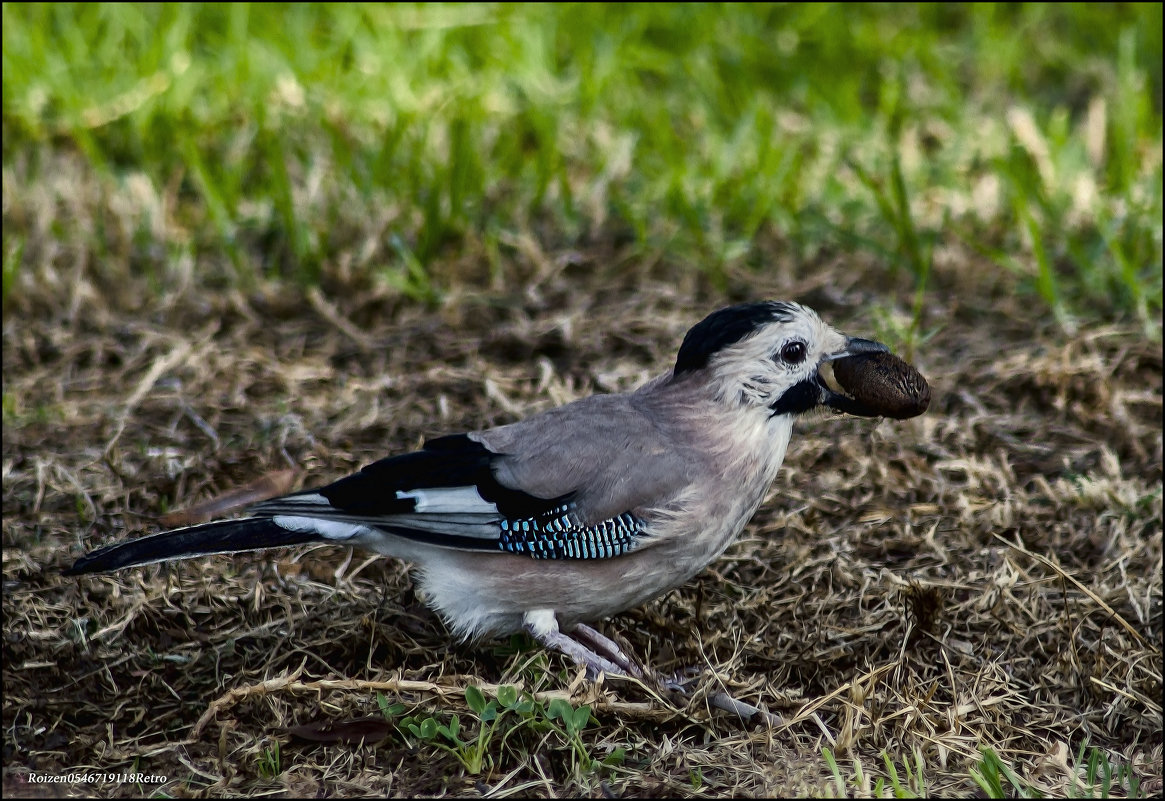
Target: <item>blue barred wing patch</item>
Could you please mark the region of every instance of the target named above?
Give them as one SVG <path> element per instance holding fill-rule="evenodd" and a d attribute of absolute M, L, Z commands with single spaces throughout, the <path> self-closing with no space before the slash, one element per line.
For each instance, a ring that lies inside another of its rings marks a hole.
<path fill-rule="evenodd" d="M 578 522 L 568 505 L 556 507 L 537 517 L 517 520 L 504 519 L 500 522 L 501 534 L 497 544 L 500 550 L 537 559 L 599 559 L 619 556 L 631 550 L 643 532 L 645 523 L 628 512 L 596 524 L 584 525 Z"/>

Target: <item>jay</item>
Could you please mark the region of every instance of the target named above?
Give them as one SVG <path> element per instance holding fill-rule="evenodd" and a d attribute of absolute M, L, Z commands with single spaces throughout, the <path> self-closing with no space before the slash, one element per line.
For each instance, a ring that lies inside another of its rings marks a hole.
<path fill-rule="evenodd" d="M 641 675 L 616 644 L 586 625 L 644 602 L 686 582 L 727 549 L 760 505 L 785 456 L 796 418 L 823 407 L 861 416 L 911 417 L 926 410 L 930 392 L 923 377 L 877 342 L 847 336 L 822 321 L 814 311 L 797 303 L 766 301 L 717 310 L 687 332 L 672 368 L 632 392 L 591 396 L 504 426 L 429 439 L 420 451 L 385 458 L 331 484 L 258 503 L 242 518 L 205 523 L 100 548 L 78 559 L 67 574 L 103 572 L 180 558 L 316 543 L 346 544 L 411 562 L 418 568 L 421 593 L 459 637 L 478 638 L 524 631 L 587 668 L 589 674 Z"/>

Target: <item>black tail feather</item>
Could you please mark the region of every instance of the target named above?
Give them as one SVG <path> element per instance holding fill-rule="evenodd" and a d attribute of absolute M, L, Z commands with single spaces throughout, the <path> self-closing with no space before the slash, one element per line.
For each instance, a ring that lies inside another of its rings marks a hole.
<path fill-rule="evenodd" d="M 79 558 L 72 567 L 64 571 L 64 575 L 74 575 L 112 571 L 127 567 L 204 555 L 255 550 L 320 541 L 324 539 L 312 531 L 293 531 L 280 526 L 268 518 L 244 518 L 235 520 L 218 521 L 165 532 L 101 548 Z"/>

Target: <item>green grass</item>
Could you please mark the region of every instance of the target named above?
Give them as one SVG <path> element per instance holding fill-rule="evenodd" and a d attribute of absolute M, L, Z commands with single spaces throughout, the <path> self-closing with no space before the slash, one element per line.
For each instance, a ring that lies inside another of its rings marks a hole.
<path fill-rule="evenodd" d="M 728 269 L 768 270 L 779 257 L 810 265 L 823 254 L 845 254 L 920 293 L 930 285 L 935 251 L 954 247 L 979 256 L 974 268 L 995 270 L 1062 319 L 1135 319 L 1157 332 L 1162 304 L 1161 5 L 786 6 L 426 5 L 4 5 L 3 9 L 3 153 L 5 180 L 34 181 L 58 152 L 76 152 L 115 189 L 143 176 L 184 235 L 156 245 L 144 214 L 124 247 L 111 244 L 105 219 L 89 225 L 62 216 L 58 235 L 83 241 L 100 261 L 164 282 L 170 262 L 192 256 L 205 280 L 249 285 L 261 277 L 284 277 L 308 284 L 324 281 L 339 266 L 388 282 L 413 299 L 431 302 L 464 279 L 452 265 L 465 254 L 505 262 L 511 232 L 533 231 L 546 248 L 564 248 L 594 239 L 621 241 L 722 282 Z M 4 298 L 22 270 L 38 269 L 30 228 L 5 207 Z"/>
<path fill-rule="evenodd" d="M 257 756 L 257 765 L 259 774 L 267 779 L 276 779 L 283 771 L 281 759 L 280 745 L 278 740 L 272 740 L 272 745 L 264 748 L 262 752 Z"/>
<path fill-rule="evenodd" d="M 822 748 L 822 755 L 833 778 L 826 791 L 838 797 L 909 798 L 930 798 L 924 773 L 924 757 L 917 751 L 902 758 L 904 770 L 900 772 L 891 757 L 884 751 L 881 756 L 885 767 L 885 776 L 867 774 L 858 758 L 852 758 L 853 775 L 845 776 L 830 748 Z M 1141 798 L 1139 783 L 1129 766 L 1112 762 L 1103 750 L 1082 744 L 1077 751 L 1075 760 L 1066 766 L 1074 779 L 1056 777 L 1065 781 L 1067 798 Z M 985 746 L 977 763 L 970 768 L 970 778 L 986 797 L 995 799 L 1012 797 L 1025 798 L 1041 798 L 1045 795 L 1035 784 L 1001 759 L 994 749 Z"/>
<path fill-rule="evenodd" d="M 522 738 L 531 734 L 543 747 L 547 736 L 553 734 L 570 753 L 572 773 L 587 774 L 600 764 L 591 757 L 580 735 L 593 718 L 589 704 L 576 707 L 558 697 L 546 704 L 510 685 L 498 687 L 497 698 L 488 700 L 477 686 L 467 685 L 465 692 L 466 703 L 478 721 L 475 735 L 472 722 L 463 728 L 458 715 L 452 714 L 445 723 L 440 718 L 422 713 L 403 717 L 395 723 L 399 737 L 414 744 L 429 744 L 454 756 L 470 776 L 494 772 L 496 765 L 506 762 L 505 750 L 516 751 L 524 761 L 532 750 Z M 386 718 L 392 721 L 400 714 L 404 706 L 390 704 L 385 696 L 378 694 L 378 703 Z M 623 757 L 621 752 L 602 761 L 602 765 L 617 765 Z"/>

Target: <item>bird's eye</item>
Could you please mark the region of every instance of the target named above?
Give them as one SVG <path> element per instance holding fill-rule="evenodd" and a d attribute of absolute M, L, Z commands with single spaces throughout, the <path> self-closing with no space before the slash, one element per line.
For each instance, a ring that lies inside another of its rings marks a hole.
<path fill-rule="evenodd" d="M 807 355 L 807 349 L 805 343 L 795 340 L 784 344 L 780 351 L 780 356 L 783 361 L 788 364 L 798 364 L 804 361 Z"/>

